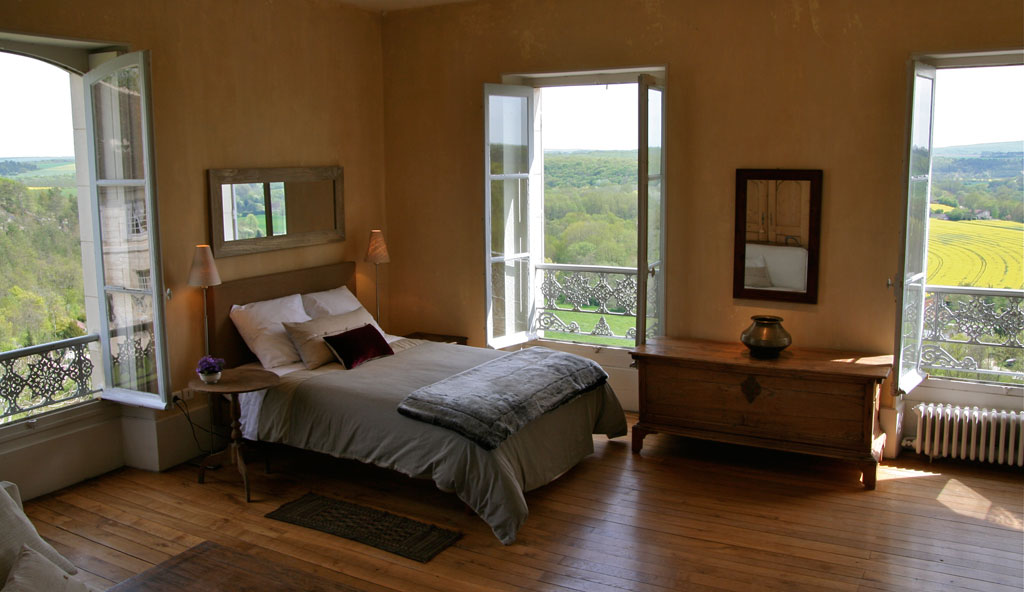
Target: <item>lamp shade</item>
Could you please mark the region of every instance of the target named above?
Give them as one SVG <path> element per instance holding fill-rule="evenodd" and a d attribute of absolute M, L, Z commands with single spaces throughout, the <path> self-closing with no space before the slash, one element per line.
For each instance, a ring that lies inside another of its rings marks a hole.
<path fill-rule="evenodd" d="M 209 245 L 196 245 L 192 265 L 190 270 L 188 284 L 194 286 L 214 286 L 222 283 Z"/>
<path fill-rule="evenodd" d="M 381 230 L 376 229 L 371 230 L 367 253 L 364 261 L 376 264 L 387 263 L 390 261 L 388 250 Z"/>

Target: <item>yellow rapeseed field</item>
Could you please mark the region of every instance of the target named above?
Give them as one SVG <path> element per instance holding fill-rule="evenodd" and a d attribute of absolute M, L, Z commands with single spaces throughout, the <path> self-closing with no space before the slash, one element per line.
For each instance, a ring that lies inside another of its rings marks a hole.
<path fill-rule="evenodd" d="M 1024 224 L 999 220 L 954 221 L 931 219 L 929 223 L 928 274 L 927 283 L 931 285 L 959 286 L 964 285 L 992 288 L 1024 289 Z"/>

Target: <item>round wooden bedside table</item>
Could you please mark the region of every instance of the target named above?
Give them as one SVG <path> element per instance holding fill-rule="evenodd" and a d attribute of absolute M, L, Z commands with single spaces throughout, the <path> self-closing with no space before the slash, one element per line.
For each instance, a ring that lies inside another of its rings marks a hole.
<path fill-rule="evenodd" d="M 231 413 L 231 441 L 227 448 L 206 457 L 199 466 L 198 483 L 204 483 L 206 467 L 216 462 L 225 462 L 236 465 L 242 477 L 246 501 L 251 502 L 250 490 L 242 448 L 243 443 L 240 418 L 239 394 L 265 389 L 277 385 L 280 381 L 280 377 L 272 372 L 256 368 L 238 368 L 224 370 L 219 381 L 213 384 L 205 383 L 197 376 L 190 380 L 188 386 L 191 390 L 229 396 Z"/>

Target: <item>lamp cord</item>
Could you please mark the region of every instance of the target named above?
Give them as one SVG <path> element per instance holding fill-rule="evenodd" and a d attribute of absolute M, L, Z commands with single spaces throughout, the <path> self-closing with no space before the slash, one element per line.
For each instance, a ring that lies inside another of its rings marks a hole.
<path fill-rule="evenodd" d="M 211 436 L 211 438 L 217 436 L 216 433 L 200 425 L 198 426 L 194 423 L 192 419 L 186 403 L 180 398 L 180 397 L 175 396 L 173 401 L 176 406 L 188 421 L 193 438 L 200 452 L 207 455 L 212 453 L 212 445 L 210 451 L 202 446 L 199 441 L 196 430 L 197 427 Z"/>

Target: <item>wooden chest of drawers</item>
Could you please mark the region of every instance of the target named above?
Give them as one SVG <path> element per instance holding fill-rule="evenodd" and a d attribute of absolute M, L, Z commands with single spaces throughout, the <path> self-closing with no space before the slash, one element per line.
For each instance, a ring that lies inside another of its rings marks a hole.
<path fill-rule="evenodd" d="M 850 460 L 861 464 L 864 488 L 874 489 L 877 467 L 885 437 L 878 427 L 877 413 L 881 385 L 891 372 L 892 356 L 877 356 L 829 350 L 788 348 L 775 360 L 752 359 L 743 344 L 661 338 L 637 348 L 632 354 L 639 368 L 640 419 L 633 429 L 633 452 L 640 453 L 645 435 L 661 432 L 738 444 L 757 446 Z"/>

